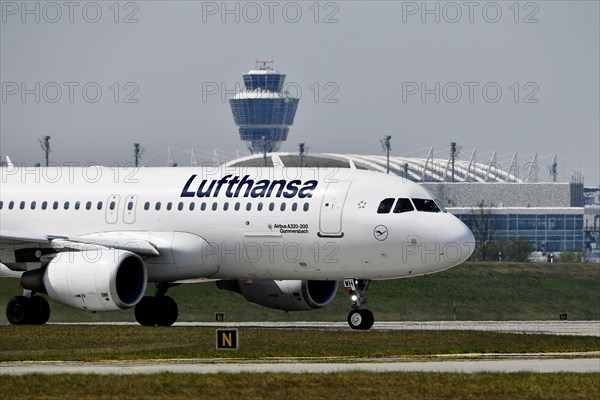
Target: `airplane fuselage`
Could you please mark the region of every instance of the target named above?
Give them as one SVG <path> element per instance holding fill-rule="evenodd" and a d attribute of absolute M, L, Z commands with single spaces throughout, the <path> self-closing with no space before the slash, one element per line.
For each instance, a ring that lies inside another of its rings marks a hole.
<path fill-rule="evenodd" d="M 113 168 L 92 166 L 85 168 L 2 168 L 0 217 L 3 231 L 34 232 L 68 241 L 74 237 L 128 242 L 135 248 L 135 238 L 149 242 L 157 248 L 159 255 L 145 257 L 149 281 L 177 281 L 189 279 L 280 279 L 339 280 L 350 277 L 362 279 L 386 279 L 420 275 L 440 271 L 461 263 L 470 256 L 473 248 L 473 237 L 465 225 L 449 213 L 427 209 L 419 210 L 416 201 L 432 199 L 427 191 L 415 183 L 381 173 L 347 169 L 277 168 Z M 23 255 L 21 261 L 10 251 L 1 251 L 0 263 L 24 270 L 32 260 Z M 398 199 L 406 199 L 413 210 L 397 212 L 379 209 L 385 198 L 398 205 Z"/>

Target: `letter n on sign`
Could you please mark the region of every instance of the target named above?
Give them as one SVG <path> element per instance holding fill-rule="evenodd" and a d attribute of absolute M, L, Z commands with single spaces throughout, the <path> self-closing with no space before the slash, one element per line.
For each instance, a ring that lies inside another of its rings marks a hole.
<path fill-rule="evenodd" d="M 239 335 L 237 329 L 216 329 L 216 350 L 237 350 L 239 346 Z"/>

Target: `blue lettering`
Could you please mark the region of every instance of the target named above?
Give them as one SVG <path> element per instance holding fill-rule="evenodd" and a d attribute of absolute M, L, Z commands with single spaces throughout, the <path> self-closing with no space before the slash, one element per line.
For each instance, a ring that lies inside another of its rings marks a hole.
<path fill-rule="evenodd" d="M 257 182 L 256 187 L 252 188 L 251 195 L 252 198 L 263 197 L 265 197 L 265 194 L 269 186 L 269 181 L 267 180 L 262 180 Z"/>
<path fill-rule="evenodd" d="M 192 175 L 189 179 L 184 186 L 184 187 L 180 196 L 181 197 L 194 197 L 195 192 L 191 192 L 188 190 L 191 184 L 196 177 L 198 175 Z"/>
<path fill-rule="evenodd" d="M 206 185 L 207 181 L 208 180 L 203 180 L 198 188 L 196 195 L 196 196 L 201 198 L 204 197 L 210 197 L 215 182 L 214 180 L 210 183 L 209 187 L 205 191 L 204 186 Z"/>
<path fill-rule="evenodd" d="M 299 192 L 298 196 L 301 198 L 312 198 L 312 193 L 314 189 L 316 189 L 318 182 L 315 180 L 311 180 L 306 182 L 304 187 L 303 188 L 299 190 Z"/>
<path fill-rule="evenodd" d="M 303 183 L 299 180 L 292 180 L 292 181 L 288 183 L 286 187 L 286 192 L 282 195 L 286 198 L 292 198 L 296 196 L 298 192 L 299 188 L 295 185 L 300 185 Z"/>
<path fill-rule="evenodd" d="M 311 180 L 304 182 L 297 180 L 287 181 L 283 179 L 271 181 L 269 180 L 261 180 L 256 182 L 246 175 L 240 179 L 240 176 L 227 175 L 217 180 L 202 180 L 197 187 L 196 191 L 192 190 L 192 186 L 197 175 L 195 174 L 188 179 L 183 188 L 180 197 L 218 197 L 222 188 L 225 188 L 225 196 L 229 198 L 236 197 L 250 197 L 254 198 L 275 197 L 293 198 L 297 196 L 300 198 L 311 198 L 318 184 L 317 180 Z"/>

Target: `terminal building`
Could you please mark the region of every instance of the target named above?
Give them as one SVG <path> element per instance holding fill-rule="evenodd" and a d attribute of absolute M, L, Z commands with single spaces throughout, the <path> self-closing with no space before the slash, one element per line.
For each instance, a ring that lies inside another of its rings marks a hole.
<path fill-rule="evenodd" d="M 584 188 L 581 180 L 569 183 L 549 182 L 528 182 L 511 172 L 502 169 L 491 163 L 485 164 L 474 161 L 455 160 L 452 164 L 447 160 L 435 159 L 430 151 L 430 157 L 424 158 L 390 157 L 389 172 L 418 183 L 427 188 L 438 202 L 468 225 L 475 209 L 482 202 L 493 206 L 492 222 L 497 229 L 495 237 L 501 239 L 526 238 L 535 250 L 544 254 L 558 252 L 587 250 L 591 254 L 598 237 L 589 232 L 584 235 Z M 387 173 L 388 164 L 385 156 L 322 153 L 301 156 L 295 153 L 272 153 L 265 159 L 262 154 L 256 154 L 229 161 L 225 166 L 238 167 L 260 167 L 265 166 L 339 168 L 352 168 L 377 171 Z"/>

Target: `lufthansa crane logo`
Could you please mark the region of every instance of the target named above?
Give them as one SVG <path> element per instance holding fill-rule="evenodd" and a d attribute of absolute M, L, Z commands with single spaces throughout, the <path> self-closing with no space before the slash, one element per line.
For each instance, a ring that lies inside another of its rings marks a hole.
<path fill-rule="evenodd" d="M 382 225 L 379 225 L 375 227 L 373 232 L 374 236 L 377 240 L 382 241 L 386 240 L 388 236 L 388 230 L 386 226 Z"/>

